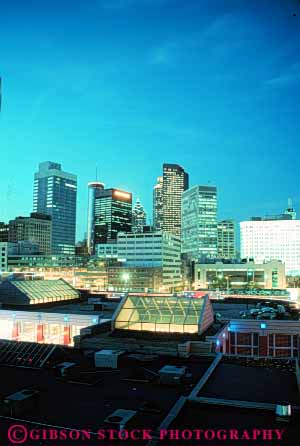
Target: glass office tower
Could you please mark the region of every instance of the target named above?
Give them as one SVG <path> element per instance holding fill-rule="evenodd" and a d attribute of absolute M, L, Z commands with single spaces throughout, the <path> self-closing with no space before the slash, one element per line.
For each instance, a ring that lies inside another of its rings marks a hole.
<path fill-rule="evenodd" d="M 34 177 L 34 186 L 33 211 L 43 214 L 50 215 L 52 219 L 52 254 L 69 254 L 71 255 L 75 253 L 76 219 L 77 178 L 77 176 L 69 173 L 63 172 L 60 164 L 48 161 L 39 164 L 39 170 Z"/>
<path fill-rule="evenodd" d="M 188 189 L 188 183 L 189 177 L 182 167 L 176 164 L 163 164 L 163 184 L 162 189 L 163 213 L 162 230 L 180 237 L 181 235 L 181 215 L 182 193 Z"/>
<path fill-rule="evenodd" d="M 217 216 L 217 191 L 216 187 L 210 186 L 194 186 L 183 193 L 182 198 L 182 253 L 187 254 L 190 258 L 195 260 L 203 258 L 209 258 L 213 259 L 217 257 L 218 251 L 218 239 Z"/>
<path fill-rule="evenodd" d="M 132 226 L 132 194 L 118 189 L 105 189 L 101 190 L 97 190 L 97 196 L 95 197 L 94 242 L 95 244 L 106 243 L 111 240 L 117 240 L 117 232 L 131 232 Z"/>

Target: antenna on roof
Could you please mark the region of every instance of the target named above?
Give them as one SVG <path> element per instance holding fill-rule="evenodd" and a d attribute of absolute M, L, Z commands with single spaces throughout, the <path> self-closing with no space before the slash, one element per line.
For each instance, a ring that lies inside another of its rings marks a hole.
<path fill-rule="evenodd" d="M 96 164 L 96 181 L 98 181 L 98 164 Z"/>

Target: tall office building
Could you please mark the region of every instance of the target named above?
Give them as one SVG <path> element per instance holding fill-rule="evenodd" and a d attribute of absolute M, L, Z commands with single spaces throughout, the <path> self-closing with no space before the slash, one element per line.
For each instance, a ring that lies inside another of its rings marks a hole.
<path fill-rule="evenodd" d="M 219 222 L 218 223 L 218 258 L 223 259 L 231 260 L 236 258 L 236 239 L 235 224 L 233 220 L 224 220 Z"/>
<path fill-rule="evenodd" d="M 132 212 L 132 232 L 135 233 L 142 233 L 146 224 L 146 213 L 138 197 Z"/>
<path fill-rule="evenodd" d="M 30 217 L 18 217 L 13 220 L 9 220 L 9 242 L 31 242 L 37 244 L 39 253 L 44 254 L 51 254 L 52 244 L 52 224 L 51 217 L 47 215 L 31 213 Z"/>
<path fill-rule="evenodd" d="M 33 210 L 36 213 L 50 215 L 52 219 L 52 254 L 69 254 L 71 255 L 75 253 L 76 219 L 77 176 L 70 173 L 63 172 L 60 164 L 48 161 L 39 164 L 39 170 L 34 177 L 34 187 Z"/>
<path fill-rule="evenodd" d="M 0 242 L 8 242 L 9 227 L 8 224 L 4 223 L 5 222 L 0 222 Z"/>
<path fill-rule="evenodd" d="M 97 181 L 88 183 L 88 210 L 87 233 L 87 250 L 89 255 L 93 255 L 95 251 L 94 240 L 95 217 L 95 201 L 98 193 L 104 189 L 104 184 L 100 182 Z"/>
<path fill-rule="evenodd" d="M 155 231 L 159 231 L 162 229 L 163 221 L 163 178 L 164 177 L 160 176 L 157 178 L 157 182 L 153 189 L 153 228 Z"/>
<path fill-rule="evenodd" d="M 118 232 L 131 232 L 132 226 L 132 194 L 118 189 L 99 189 L 95 198 L 94 235 L 94 241 L 95 245 L 101 243 L 106 243 L 112 240 L 116 240 Z"/>
<path fill-rule="evenodd" d="M 240 223 L 241 246 L 241 258 L 252 258 L 256 263 L 262 263 L 266 261 L 277 260 L 281 260 L 285 265 L 286 275 L 300 275 L 300 220 L 293 219 L 291 215 L 282 214 L 277 216 L 272 216 L 263 218 L 259 217 L 254 217 L 248 221 L 244 221 Z"/>
<path fill-rule="evenodd" d="M 218 253 L 218 241 L 217 218 L 217 191 L 216 187 L 210 186 L 194 186 L 183 193 L 182 198 L 182 253 L 186 254 L 191 259 L 196 260 L 200 258 L 216 258 Z"/>
<path fill-rule="evenodd" d="M 188 189 L 188 175 L 181 166 L 174 164 L 163 164 L 163 216 L 162 229 L 166 232 L 171 233 L 177 236 L 181 237 L 181 213 L 182 193 Z"/>

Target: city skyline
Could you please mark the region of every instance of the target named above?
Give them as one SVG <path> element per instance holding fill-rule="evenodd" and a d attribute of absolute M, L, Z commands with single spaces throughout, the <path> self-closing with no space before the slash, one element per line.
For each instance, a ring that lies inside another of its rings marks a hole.
<path fill-rule="evenodd" d="M 111 0 L 90 3 L 89 7 L 79 0 L 76 9 L 70 11 L 67 2 L 62 3 L 57 21 L 56 2 L 42 5 L 34 1 L 25 10 L 19 1 L 3 3 L 1 13 L 5 19 L 0 34 L 6 45 L 1 68 L 2 88 L 2 106 L 0 118 L 0 147 L 5 168 L 0 181 L 1 204 L 0 221 L 8 221 L 19 215 L 29 215 L 32 210 L 32 176 L 40 162 L 48 160 L 61 163 L 67 171 L 78 175 L 77 241 L 86 232 L 88 196 L 87 183 L 96 179 L 95 170 L 98 164 L 98 179 L 110 187 L 132 191 L 134 200 L 139 196 L 148 216 L 152 215 L 152 190 L 165 162 L 180 164 L 190 176 L 190 185 L 214 185 L 219 191 L 219 219 L 245 220 L 252 216 L 277 213 L 286 208 L 287 198 L 291 197 L 298 213 L 300 206 L 300 195 L 295 184 L 300 138 L 297 130 L 299 71 L 299 7 L 296 1 L 272 1 L 249 2 L 225 1 L 181 2 L 173 0 Z M 16 169 L 22 164 L 22 179 Z"/>

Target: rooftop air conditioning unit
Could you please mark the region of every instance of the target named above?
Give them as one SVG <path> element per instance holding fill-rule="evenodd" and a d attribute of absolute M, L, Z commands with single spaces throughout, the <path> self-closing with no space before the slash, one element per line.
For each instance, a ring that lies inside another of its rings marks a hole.
<path fill-rule="evenodd" d="M 119 350 L 101 350 L 97 352 L 96 351 L 94 356 L 95 362 L 95 367 L 111 368 L 114 369 L 118 368 L 119 357 L 126 352 Z"/>
<path fill-rule="evenodd" d="M 120 430 L 124 429 L 128 422 L 136 415 L 137 411 L 130 410 L 124 409 L 118 409 L 115 411 L 104 420 L 104 422 L 112 427 L 112 428 L 116 428 Z"/>
<path fill-rule="evenodd" d="M 39 392 L 38 390 L 30 389 L 24 389 L 17 392 L 7 396 L 4 398 L 3 403 L 8 406 L 10 416 L 19 416 L 25 413 L 36 410 L 36 406 L 38 398 Z"/>
<path fill-rule="evenodd" d="M 186 373 L 186 367 L 182 366 L 175 366 L 167 365 L 160 369 L 159 372 L 160 384 L 168 385 L 173 386 L 179 385 L 181 382 Z"/>

